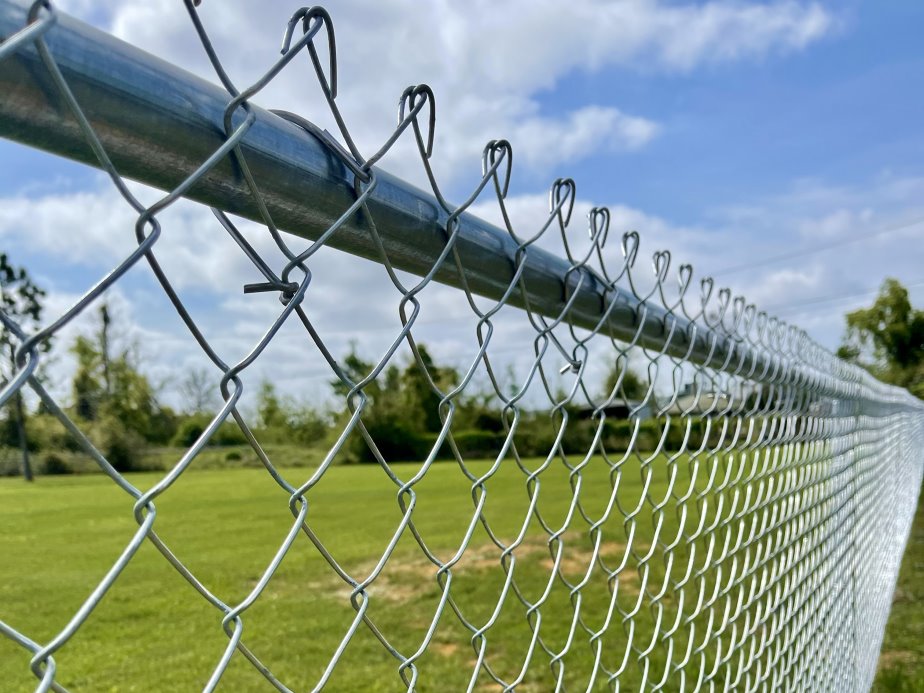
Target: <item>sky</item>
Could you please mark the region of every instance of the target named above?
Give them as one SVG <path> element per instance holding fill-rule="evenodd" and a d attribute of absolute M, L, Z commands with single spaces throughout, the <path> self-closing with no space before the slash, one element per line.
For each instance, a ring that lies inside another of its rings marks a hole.
<path fill-rule="evenodd" d="M 613 232 L 639 231 L 643 258 L 668 247 L 676 264 L 689 261 L 704 276 L 808 331 L 815 340 L 834 350 L 843 336 L 845 312 L 870 303 L 886 276 L 902 280 L 916 305 L 924 305 L 924 94 L 920 86 L 924 60 L 920 36 L 924 4 L 910 0 L 889 2 L 595 0 L 451 3 L 347 0 L 328 5 L 337 33 L 340 105 L 362 151 L 374 151 L 394 127 L 397 100 L 407 85 L 428 83 L 436 94 L 437 122 L 433 167 L 449 199 L 464 200 L 480 179 L 481 149 L 489 139 L 507 138 L 514 149 L 514 172 L 507 202 L 516 223 L 533 227 L 546 218 L 549 183 L 560 176 L 576 180 L 579 216 L 598 205 L 611 208 Z M 0 246 L 48 291 L 46 321 L 61 313 L 133 247 L 134 214 L 95 170 L 0 139 Z M 279 312 L 273 295 L 243 295 L 242 284 L 261 280 L 206 209 L 187 202 L 165 210 L 158 256 L 205 332 L 229 361 L 242 356 Z M 369 360 L 381 354 L 395 333 L 397 298 L 380 268 L 325 250 L 305 303 L 335 355 L 344 353 L 352 339 Z M 144 269 L 132 271 L 108 296 L 126 341 L 136 342 L 146 371 L 176 407 L 181 374 L 208 365 Z M 56 7 L 194 73 L 217 82 L 180 0 L 61 0 Z M 231 77 L 241 86 L 256 79 L 276 59 L 284 26 L 298 4 L 203 0 L 200 15 Z M 312 401 L 326 396 L 329 371 L 293 325 L 247 373 L 251 381 L 269 377 L 286 393 Z M 425 294 L 419 332 L 438 359 L 462 368 L 475 352 L 474 330 L 457 293 L 436 286 Z M 253 100 L 262 107 L 293 110 L 329 129 L 334 128 L 307 64 L 297 60 Z M 66 394 L 69 339 L 93 326 L 87 314 L 59 336 L 51 369 L 53 389 Z M 403 142 L 382 163 L 382 168 L 421 186 L 426 183 L 415 148 Z M 512 320 L 500 327 L 496 359 L 522 366 L 524 332 Z M 263 228 L 244 223 L 247 236 L 282 267 Z M 476 203 L 476 214 L 496 222 L 497 206 L 488 199 Z M 134 185 L 139 196 L 153 202 L 158 193 Z M 550 237 L 546 249 L 562 253 Z M 509 328 L 509 349 L 500 339 Z"/>

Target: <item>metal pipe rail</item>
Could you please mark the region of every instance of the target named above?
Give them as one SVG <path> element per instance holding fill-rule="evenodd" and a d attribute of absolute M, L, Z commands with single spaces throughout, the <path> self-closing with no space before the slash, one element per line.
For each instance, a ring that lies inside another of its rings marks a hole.
<path fill-rule="evenodd" d="M 223 117 L 229 98 L 223 89 L 88 25 L 60 13 L 56 24 L 44 35 L 58 65 L 120 174 L 165 191 L 176 187 L 224 142 Z M 260 181 L 266 206 L 280 229 L 314 241 L 355 201 L 352 172 L 325 144 L 292 123 L 257 106 L 251 106 L 256 119 L 240 146 L 256 179 Z M 55 89 L 33 45 L 0 62 L 0 136 L 91 165 L 98 164 L 76 122 Z M 579 328 L 595 329 L 606 315 L 605 328 L 618 338 L 629 341 L 637 334 L 641 302 L 634 295 L 610 286 L 587 266 L 569 274 L 569 262 L 537 247 L 529 247 L 523 278 L 532 311 L 558 317 L 573 296 L 566 320 Z M 419 275 L 427 273 L 444 246 L 447 215 L 434 197 L 377 168 L 378 185 L 367 202 L 394 267 Z M 668 314 L 662 306 L 645 305 L 646 317 L 636 343 L 672 354 L 711 368 L 732 364 L 758 381 L 771 370 L 766 355 L 724 335 L 693 327 L 686 317 Z M 504 231 L 468 213 L 462 213 L 457 248 L 470 290 L 485 297 L 499 299 L 513 277 L 517 243 Z M 188 191 L 187 198 L 254 220 L 260 219 L 256 203 L 239 169 L 229 157 L 210 170 Z M 858 398 L 857 384 L 873 380 L 857 368 L 853 378 L 830 378 L 807 360 L 790 370 L 787 382 L 831 398 Z M 333 248 L 374 260 L 379 257 L 363 215 L 357 213 L 326 243 Z M 5 0 L 0 1 L 0 42 L 25 26 L 27 5 Z M 456 288 L 462 284 L 454 266 L 446 263 L 434 278 Z M 523 298 L 515 292 L 509 302 L 523 307 Z"/>

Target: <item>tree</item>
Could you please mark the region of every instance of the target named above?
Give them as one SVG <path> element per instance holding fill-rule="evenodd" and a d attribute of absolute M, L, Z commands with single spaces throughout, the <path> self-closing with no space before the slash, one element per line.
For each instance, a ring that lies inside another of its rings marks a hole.
<path fill-rule="evenodd" d="M 401 374 L 401 388 L 406 409 L 413 421 L 418 421 L 426 432 L 437 433 L 442 427 L 439 406 L 442 396 L 433 389 L 426 375 L 416 361 L 412 359 Z M 458 373 L 454 368 L 437 366 L 424 344 L 419 344 L 417 348 L 421 362 L 435 385 L 444 392 L 452 388 L 458 380 Z"/>
<path fill-rule="evenodd" d="M 608 397 L 614 390 L 621 374 L 624 370 L 620 390 L 616 396 L 622 396 L 629 400 L 642 400 L 649 389 L 646 379 L 630 368 L 624 359 L 619 359 L 613 365 L 607 376 L 604 387 L 604 396 Z"/>
<path fill-rule="evenodd" d="M 190 414 L 200 414 L 208 411 L 217 401 L 217 390 L 216 383 L 205 369 L 197 368 L 188 372 L 179 385 L 180 394 L 186 404 L 185 411 Z"/>
<path fill-rule="evenodd" d="M 71 349 L 77 360 L 77 367 L 73 380 L 73 392 L 76 414 L 89 422 L 111 417 L 145 439 L 161 442 L 163 438 L 169 439 L 172 434 L 171 427 L 165 419 L 173 417 L 172 413 L 160 407 L 155 396 L 155 390 L 146 376 L 140 372 L 133 345 L 123 346 L 113 354 L 114 341 L 111 334 L 111 320 L 108 307 L 104 304 L 100 309 L 100 327 L 90 336 L 78 336 Z"/>
<path fill-rule="evenodd" d="M 265 429 L 274 428 L 286 428 L 288 424 L 288 418 L 287 407 L 277 394 L 275 387 L 269 380 L 262 380 L 258 394 L 257 411 L 261 427 Z"/>
<path fill-rule="evenodd" d="M 290 396 L 280 396 L 271 382 L 264 380 L 257 395 L 257 414 L 262 435 L 266 441 L 289 444 L 300 443 L 309 446 L 318 444 L 326 438 L 330 425 L 330 415 L 324 410 L 313 407 L 309 402 L 297 400 Z"/>
<path fill-rule="evenodd" d="M 431 386 L 425 374 L 416 360 L 411 358 L 403 368 L 390 363 L 377 378 L 362 388 L 368 402 L 362 414 L 363 425 L 386 459 L 412 459 L 418 457 L 428 449 L 442 425 L 439 408 L 441 397 Z M 436 386 L 445 392 L 459 379 L 454 369 L 437 365 L 424 345 L 418 344 L 420 359 Z M 361 381 L 372 372 L 374 365 L 363 360 L 357 353 L 355 344 L 351 344 L 350 350 L 341 362 L 341 368 L 353 383 Z M 350 452 L 353 457 L 360 460 L 371 461 L 374 457 L 359 433 L 353 436 Z M 350 387 L 338 379 L 330 382 L 333 392 L 342 397 L 348 394 Z"/>
<path fill-rule="evenodd" d="M 838 350 L 838 356 L 862 366 L 884 381 L 908 388 L 916 396 L 924 398 L 924 311 L 912 307 L 907 290 L 898 280 L 890 278 L 885 280 L 872 306 L 848 313 L 846 317 L 847 329 L 842 345 Z"/>
<path fill-rule="evenodd" d="M 340 364 L 340 368 L 349 380 L 355 383 L 362 379 L 373 368 L 373 364 L 366 362 L 360 358 L 357 352 L 357 345 L 355 341 L 350 341 L 350 349 Z M 339 378 L 328 381 L 335 395 L 346 397 L 351 389 L 350 385 L 344 382 Z"/>
<path fill-rule="evenodd" d="M 43 306 L 41 300 L 47 295 L 44 290 L 35 285 L 24 268 L 14 266 L 5 253 L 0 253 L 0 309 L 8 317 L 22 327 L 36 327 L 39 323 Z M 22 455 L 22 468 L 23 476 L 26 481 L 32 481 L 34 477 L 30 461 L 27 438 L 25 409 L 21 392 L 17 391 L 13 397 L 13 414 L 17 431 L 18 440 Z M 10 330 L 4 328 L 0 333 L 0 347 L 8 363 L 10 378 L 17 369 L 15 354 L 18 343 Z M 50 347 L 50 340 L 44 340 L 39 348 L 46 352 Z"/>

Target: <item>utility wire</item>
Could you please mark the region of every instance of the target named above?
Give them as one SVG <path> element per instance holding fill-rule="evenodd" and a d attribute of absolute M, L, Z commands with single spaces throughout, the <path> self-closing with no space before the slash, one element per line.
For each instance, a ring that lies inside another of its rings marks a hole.
<path fill-rule="evenodd" d="M 867 296 L 878 293 L 881 287 L 877 287 L 873 289 L 867 289 L 851 294 L 841 294 L 822 296 L 816 296 L 812 298 L 808 298 L 803 301 L 798 301 L 791 303 L 781 303 L 764 307 L 763 310 L 769 311 L 783 311 L 804 306 L 808 306 L 820 303 L 829 303 Z M 920 286 L 924 286 L 924 280 L 902 285 L 907 289 L 912 289 Z"/>
<path fill-rule="evenodd" d="M 724 276 L 787 260 L 794 259 L 878 237 L 910 228 L 924 223 L 924 218 L 918 218 L 895 226 L 868 233 L 859 234 L 828 243 L 792 251 L 753 262 L 730 266 L 710 273 L 713 277 Z"/>

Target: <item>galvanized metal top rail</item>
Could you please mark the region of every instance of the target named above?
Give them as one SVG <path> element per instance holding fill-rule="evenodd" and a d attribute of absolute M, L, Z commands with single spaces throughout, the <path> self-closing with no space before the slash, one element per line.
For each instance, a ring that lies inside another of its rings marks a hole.
<path fill-rule="evenodd" d="M 228 102 L 227 91 L 60 12 L 56 24 L 44 36 L 60 68 L 120 174 L 166 191 L 175 188 L 225 141 L 223 120 Z M 559 316 L 571 300 L 565 319 L 575 326 L 593 330 L 601 325 L 613 336 L 715 368 L 732 367 L 756 380 L 782 377 L 766 355 L 730 335 L 695 327 L 687 318 L 655 305 L 644 305 L 645 318 L 639 326 L 642 301 L 612 285 L 586 265 L 575 272 L 568 261 L 536 247 L 529 247 L 523 278 L 532 311 L 548 316 Z M 314 241 L 356 200 L 354 172 L 324 142 L 276 114 L 251 105 L 255 121 L 240 145 L 255 178 L 259 180 L 266 206 L 281 229 Z M 78 125 L 53 86 L 34 46 L 0 62 L 0 136 L 95 166 L 97 162 Z M 419 275 L 427 274 L 445 245 L 447 214 L 433 196 L 377 169 L 378 185 L 367 201 L 394 267 Z M 469 288 L 482 296 L 499 299 L 509 286 L 515 269 L 516 242 L 504 231 L 468 213 L 462 213 L 456 246 Z M 877 409 L 888 389 L 860 369 L 841 362 L 828 353 L 819 361 L 820 348 L 805 339 L 792 342 L 793 352 L 803 351 L 801 363 L 787 369 L 786 382 L 832 398 L 864 399 L 859 389 L 872 388 Z M 238 167 L 229 156 L 199 179 L 186 197 L 258 221 L 259 209 Z M 363 214 L 357 212 L 326 244 L 373 261 L 379 257 Z M 0 41 L 24 27 L 28 8 L 19 2 L 0 2 Z M 442 283 L 460 287 L 457 269 L 447 262 L 434 277 Z M 894 390 L 888 408 L 918 403 L 903 391 Z M 523 307 L 523 296 L 515 292 L 508 302 Z"/>

